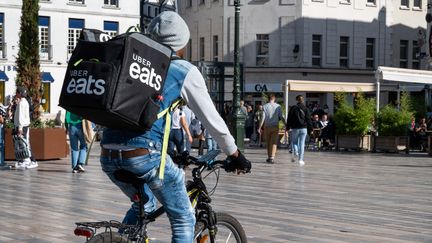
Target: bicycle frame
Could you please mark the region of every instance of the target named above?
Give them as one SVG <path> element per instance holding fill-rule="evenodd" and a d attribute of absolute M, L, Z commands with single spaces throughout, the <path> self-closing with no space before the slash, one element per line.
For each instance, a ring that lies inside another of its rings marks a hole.
<path fill-rule="evenodd" d="M 117 229 L 125 235 L 126 235 L 128 239 L 137 242 L 148 242 L 147 229 L 147 224 L 155 220 L 160 216 L 166 212 L 163 206 L 160 207 L 152 213 L 149 214 L 144 211 L 144 205 L 147 201 L 142 199 L 145 197 L 144 188 L 144 184 L 134 185 L 138 192 L 132 200 L 140 204 L 138 225 L 128 225 L 113 221 L 91 222 L 77 222 L 75 232 L 76 235 L 84 236 L 88 239 L 97 234 L 97 230 L 104 227 L 106 231 L 112 232 L 113 228 Z M 201 229 L 209 229 L 211 242 L 214 242 L 216 231 L 216 215 L 211 206 L 211 199 L 201 175 L 203 171 L 210 167 L 208 163 L 209 159 L 204 161 L 192 160 L 184 164 L 196 164 L 199 166 L 192 170 L 192 180 L 187 181 L 186 186 L 192 207 L 195 209 L 196 213 L 197 224 L 203 224 Z M 212 164 L 221 164 L 225 161 L 217 161 Z M 219 168 L 220 167 L 214 167 L 213 171 Z M 217 154 L 210 157 L 215 158 Z"/>

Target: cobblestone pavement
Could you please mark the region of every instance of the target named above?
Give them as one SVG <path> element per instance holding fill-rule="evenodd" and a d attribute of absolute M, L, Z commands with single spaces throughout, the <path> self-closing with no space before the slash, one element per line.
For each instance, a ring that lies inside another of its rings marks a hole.
<path fill-rule="evenodd" d="M 377 154 L 362 152 L 307 152 L 305 158 L 306 164 L 303 168 L 290 161 L 290 155 L 286 149 L 279 149 L 275 164 L 266 164 L 266 151 L 260 148 L 246 149 L 245 153 L 253 162 L 253 170 L 251 174 L 238 176 L 231 174 L 221 173 L 219 184 L 212 200 L 215 210 L 228 212 L 237 218 L 243 225 L 250 242 L 432 242 L 432 158 L 422 154 Z M 98 159 L 98 146 L 94 146 L 86 173 L 76 174 L 71 173 L 69 158 L 51 161 L 41 161 L 37 169 L 0 171 L 0 242 L 60 242 L 85 242 L 82 238 L 73 235 L 75 221 L 120 220 L 129 206 L 128 200 L 108 179 L 101 171 Z M 167 219 L 163 216 L 150 226 L 149 233 L 154 238 L 151 242 L 170 242 L 170 231 Z M 211 175 L 207 180 L 209 186 L 215 182 L 215 178 Z"/>

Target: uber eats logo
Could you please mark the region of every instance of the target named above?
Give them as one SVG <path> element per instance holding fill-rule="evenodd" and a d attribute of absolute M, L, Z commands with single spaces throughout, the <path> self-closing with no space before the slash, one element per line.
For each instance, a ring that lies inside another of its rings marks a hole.
<path fill-rule="evenodd" d="M 133 54 L 132 56 L 133 60 L 129 67 L 129 74 L 132 79 L 138 80 L 144 84 L 145 84 L 153 88 L 158 92 L 161 88 L 162 76 L 156 73 L 154 68 L 151 67 L 151 62 L 148 60 L 134 53 Z"/>
<path fill-rule="evenodd" d="M 105 91 L 105 80 L 101 79 L 96 79 L 90 74 L 89 76 L 88 70 L 71 70 L 70 73 L 71 79 L 67 87 L 67 93 L 86 94 L 102 95 Z"/>

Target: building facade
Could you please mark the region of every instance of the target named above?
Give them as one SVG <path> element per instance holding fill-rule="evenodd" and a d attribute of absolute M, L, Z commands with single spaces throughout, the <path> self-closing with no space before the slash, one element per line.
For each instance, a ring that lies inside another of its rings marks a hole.
<path fill-rule="evenodd" d="M 244 100 L 255 105 L 261 102 L 262 92 L 274 92 L 282 96 L 284 80 L 302 80 L 375 83 L 374 71 L 379 66 L 386 66 L 419 69 L 429 69 L 425 43 L 427 2 L 423 0 L 386 1 L 382 0 L 289 0 L 241 0 L 240 25 L 240 58 L 244 66 Z M 191 38 L 187 57 L 193 61 L 233 61 L 234 37 L 234 0 L 187 0 L 179 2 L 179 12 L 186 20 L 191 30 Z M 320 92 L 318 87 L 311 87 L 309 91 L 295 93 L 305 95 L 307 102 L 311 104 L 327 105 L 333 110 L 333 94 Z M 392 97 L 392 87 L 388 87 L 388 91 L 381 94 L 383 103 L 387 103 Z M 294 104 L 295 95 L 290 95 L 289 104 Z M 412 86 L 411 91 L 417 91 L 423 88 Z"/>
<path fill-rule="evenodd" d="M 63 108 L 57 106 L 68 61 L 77 41 L 81 28 L 92 28 L 102 30 L 113 36 L 126 31 L 129 27 L 138 25 L 140 18 L 140 1 L 105 0 L 101 1 L 83 0 L 40 0 L 39 21 L 40 69 L 42 73 L 43 91 L 43 97 L 42 102 L 46 115 L 54 115 Z M 16 69 L 15 62 L 18 51 L 19 34 L 22 0 L 0 0 L 0 70 L 8 77 L 2 79 L 0 74 L 0 101 L 6 106 L 15 92 L 15 85 Z"/>

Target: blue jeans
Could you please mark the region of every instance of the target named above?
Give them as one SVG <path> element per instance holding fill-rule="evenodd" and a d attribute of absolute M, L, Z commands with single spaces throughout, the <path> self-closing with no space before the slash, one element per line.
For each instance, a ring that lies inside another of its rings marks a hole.
<path fill-rule="evenodd" d="M 123 160 L 118 158 L 102 157 L 100 159 L 103 171 L 107 174 L 110 179 L 114 183 L 130 198 L 138 192 L 132 185 L 126 184 L 116 180 L 113 175 L 114 171 L 122 168 L 130 171 L 146 180 L 147 189 L 146 191 L 149 201 L 145 204 L 144 208 L 146 212 L 154 211 L 155 207 L 154 196 L 161 202 L 165 209 L 171 224 L 172 234 L 172 243 L 193 243 L 195 219 L 194 212 L 191 206 L 184 182 L 184 172 L 173 163 L 171 158 L 168 155 L 166 161 L 164 180 L 159 180 L 159 166 L 161 157 L 160 152 L 152 151 L 152 153 L 143 156 L 139 156 Z M 133 202 L 123 221 L 132 224 L 137 223 L 139 208 L 139 204 Z M 152 190 L 149 193 L 148 189 Z"/>
<path fill-rule="evenodd" d="M 69 124 L 68 130 L 70 142 L 71 152 L 72 168 L 75 168 L 78 164 L 83 165 L 85 162 L 87 155 L 87 145 L 84 136 L 83 132 L 82 123 L 77 123 L 79 124 Z"/>
<path fill-rule="evenodd" d="M 174 150 L 175 147 L 178 153 L 182 153 L 185 149 L 185 145 L 184 140 L 183 133 L 182 129 L 172 129 L 169 136 L 168 148 L 168 152 L 171 154 L 173 154 Z"/>
<path fill-rule="evenodd" d="M 212 138 L 206 138 L 207 147 L 208 151 L 216 150 L 217 149 L 217 145 L 216 141 Z"/>
<path fill-rule="evenodd" d="M 292 141 L 291 139 L 292 145 L 292 152 L 294 153 L 298 153 L 299 155 L 299 161 L 304 161 L 304 150 L 305 142 L 307 134 L 307 129 L 305 128 L 301 128 L 299 129 L 292 129 L 292 134 L 291 132 L 292 137 Z"/>

